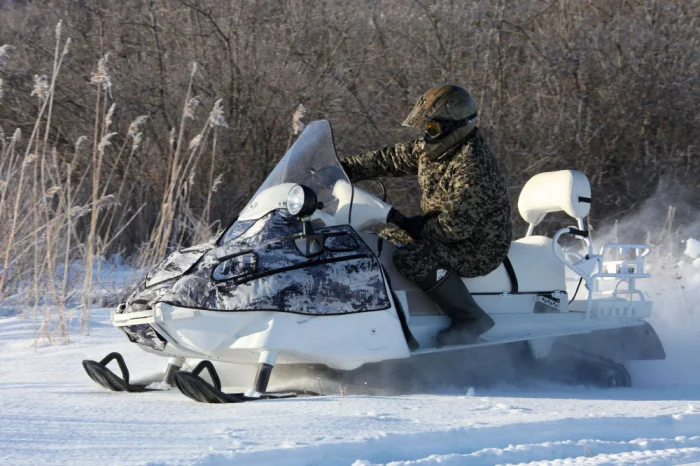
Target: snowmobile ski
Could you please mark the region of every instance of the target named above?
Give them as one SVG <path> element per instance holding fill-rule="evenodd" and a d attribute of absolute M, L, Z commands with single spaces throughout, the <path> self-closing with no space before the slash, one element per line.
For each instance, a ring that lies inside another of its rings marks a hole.
<path fill-rule="evenodd" d="M 117 352 L 112 352 L 100 361 L 87 360 L 83 360 L 82 364 L 85 370 L 91 379 L 106 389 L 113 391 L 137 393 L 156 390 L 146 388 L 146 385 L 129 383 L 129 371 L 122 355 Z M 113 360 L 116 360 L 122 374 L 121 378 L 105 366 Z"/>
<path fill-rule="evenodd" d="M 212 363 L 207 360 L 203 360 L 190 372 L 179 372 L 175 373 L 173 379 L 176 386 L 184 395 L 196 401 L 204 403 L 238 403 L 250 401 L 291 398 L 299 396 L 316 396 L 316 393 L 305 391 L 293 391 L 282 393 L 262 393 L 257 396 L 247 396 L 243 393 L 235 393 L 227 394 L 222 391 L 220 379 Z M 213 385 L 204 380 L 198 375 L 206 369 L 212 381 Z"/>

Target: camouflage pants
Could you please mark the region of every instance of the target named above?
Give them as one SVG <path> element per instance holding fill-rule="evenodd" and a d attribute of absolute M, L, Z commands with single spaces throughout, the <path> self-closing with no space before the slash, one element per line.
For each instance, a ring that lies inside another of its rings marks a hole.
<path fill-rule="evenodd" d="M 478 248 L 469 242 L 442 244 L 426 240 L 415 241 L 404 231 L 397 228 L 383 229 L 379 235 L 398 246 L 393 254 L 393 260 L 398 270 L 407 278 L 420 286 L 433 281 L 435 271 L 441 268 L 455 270 L 460 276 L 469 278 L 488 274 L 501 264 L 507 252 L 494 251 L 487 246 Z"/>

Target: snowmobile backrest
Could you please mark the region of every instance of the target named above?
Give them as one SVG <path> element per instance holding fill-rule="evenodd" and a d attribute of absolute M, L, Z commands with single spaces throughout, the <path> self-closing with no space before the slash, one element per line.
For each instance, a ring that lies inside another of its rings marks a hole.
<path fill-rule="evenodd" d="M 585 174 L 572 170 L 559 171 L 540 173 L 531 178 L 524 186 L 519 197 L 518 208 L 523 219 L 530 224 L 528 236 L 532 234 L 532 229 L 541 222 L 548 213 L 563 211 L 572 217 L 578 220 L 580 224 L 590 211 L 591 199 L 591 193 L 590 184 Z"/>

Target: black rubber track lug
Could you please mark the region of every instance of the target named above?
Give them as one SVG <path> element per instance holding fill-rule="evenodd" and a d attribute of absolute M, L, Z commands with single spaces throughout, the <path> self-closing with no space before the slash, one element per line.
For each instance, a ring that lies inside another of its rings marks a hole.
<path fill-rule="evenodd" d="M 136 393 L 141 392 L 151 391 L 143 385 L 133 385 L 129 383 L 129 372 L 123 357 L 117 351 L 109 354 L 99 362 L 91 360 L 83 360 L 82 363 L 85 370 L 91 379 L 103 387 L 111 391 Z M 122 374 L 121 378 L 105 366 L 113 360 L 116 360 Z"/>

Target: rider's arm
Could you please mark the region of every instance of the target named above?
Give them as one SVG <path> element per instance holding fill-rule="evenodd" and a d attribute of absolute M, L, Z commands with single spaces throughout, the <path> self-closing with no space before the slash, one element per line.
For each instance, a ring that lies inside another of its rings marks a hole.
<path fill-rule="evenodd" d="M 380 177 L 384 176 L 395 177 L 405 176 L 410 174 L 415 175 L 418 170 L 418 159 L 422 149 L 422 140 L 410 141 L 412 142 L 401 143 L 378 150 L 369 152 L 359 155 L 346 158 L 340 162 L 350 178 L 353 181 L 374 177 Z"/>

